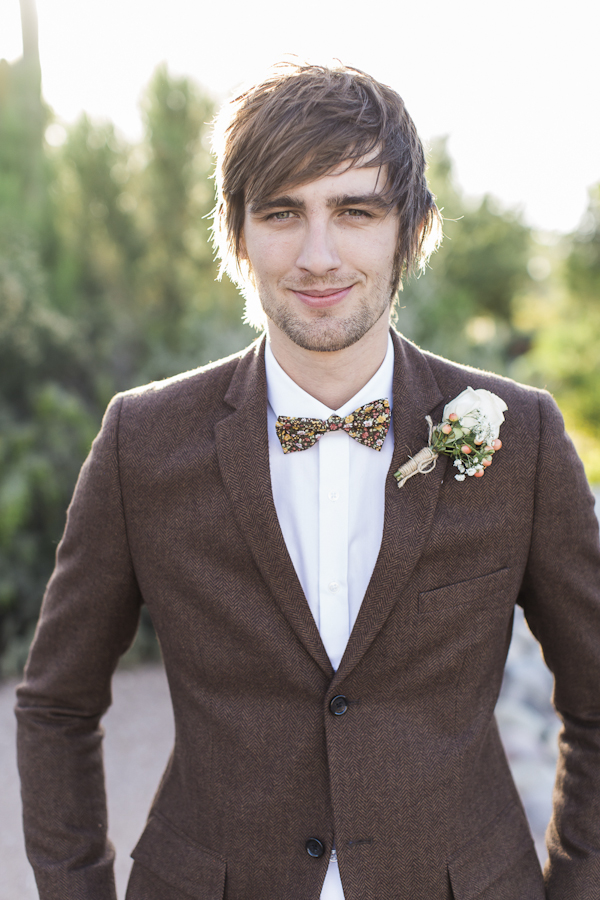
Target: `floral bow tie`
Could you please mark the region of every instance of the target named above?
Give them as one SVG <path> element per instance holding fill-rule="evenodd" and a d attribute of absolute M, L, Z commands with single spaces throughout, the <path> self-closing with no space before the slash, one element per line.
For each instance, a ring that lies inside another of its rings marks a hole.
<path fill-rule="evenodd" d="M 333 415 L 326 420 L 279 416 L 275 425 L 276 431 L 284 453 L 300 451 L 310 448 L 326 433 L 331 431 L 343 430 L 360 443 L 376 450 L 380 451 L 388 431 L 391 419 L 391 414 L 388 399 L 381 399 L 365 405 L 345 417 Z"/>

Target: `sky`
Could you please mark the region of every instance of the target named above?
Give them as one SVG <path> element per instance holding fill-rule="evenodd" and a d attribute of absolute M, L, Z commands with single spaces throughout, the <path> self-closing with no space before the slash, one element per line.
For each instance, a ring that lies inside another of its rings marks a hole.
<path fill-rule="evenodd" d="M 600 179 L 600 67 L 598 63 L 599 5 L 590 0 L 505 0 L 501 3 L 484 0 L 432 0 L 428 2 L 379 0 L 302 0 L 285 4 L 278 0 L 229 0 L 210 4 L 187 0 L 38 0 L 44 96 L 60 120 L 71 123 L 84 109 L 95 118 L 112 120 L 127 138 L 140 137 L 139 97 L 157 64 L 166 60 L 172 73 L 192 76 L 218 99 L 225 99 L 242 83 L 260 75 L 269 64 L 290 53 L 317 61 L 338 60 L 366 71 L 400 92 L 425 142 L 446 135 L 458 183 L 470 195 L 493 194 L 503 206 L 521 211 L 529 224 L 543 230 L 569 231 L 576 228 L 587 206 L 587 190 Z M 18 0 L 0 0 L 0 57 L 15 58 L 20 52 Z"/>

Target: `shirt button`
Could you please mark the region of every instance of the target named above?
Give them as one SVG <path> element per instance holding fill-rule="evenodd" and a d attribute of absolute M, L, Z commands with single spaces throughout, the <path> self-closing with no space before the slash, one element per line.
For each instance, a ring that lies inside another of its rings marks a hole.
<path fill-rule="evenodd" d="M 331 593 L 337 593 L 339 589 L 339 583 L 334 581 L 333 581 L 328 584 L 328 588 Z"/>
<path fill-rule="evenodd" d="M 339 493 L 336 491 L 331 491 L 328 493 L 328 497 L 330 501 L 337 501 L 339 498 Z"/>

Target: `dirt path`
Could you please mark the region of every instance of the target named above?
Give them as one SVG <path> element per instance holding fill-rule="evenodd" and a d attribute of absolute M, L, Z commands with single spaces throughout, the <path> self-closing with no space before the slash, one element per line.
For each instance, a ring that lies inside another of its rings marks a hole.
<path fill-rule="evenodd" d="M 116 871 L 118 896 L 123 899 L 131 862 L 129 855 L 143 829 L 148 810 L 168 758 L 173 741 L 172 713 L 164 671 L 158 666 L 146 666 L 135 670 L 117 672 L 113 682 L 113 705 L 103 720 L 106 732 L 104 753 L 109 809 L 109 831 L 117 850 Z M 0 793 L 2 810 L 0 825 L 0 900 L 37 900 L 38 896 L 32 872 L 25 856 L 21 826 L 21 814 L 14 744 L 15 736 L 15 721 L 13 711 L 15 682 L 7 682 L 0 687 Z"/>

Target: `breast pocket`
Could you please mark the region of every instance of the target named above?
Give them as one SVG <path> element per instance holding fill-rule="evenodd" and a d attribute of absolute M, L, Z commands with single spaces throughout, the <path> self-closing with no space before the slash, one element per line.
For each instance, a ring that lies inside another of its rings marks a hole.
<path fill-rule="evenodd" d="M 134 862 L 126 894 L 126 900 L 192 900 L 222 900 L 225 886 L 226 863 L 223 858 L 197 844 L 174 830 L 162 816 L 153 813 L 132 855 Z"/>
<path fill-rule="evenodd" d="M 432 614 L 447 611 L 452 612 L 463 608 L 470 609 L 500 605 L 507 601 L 510 579 L 510 568 L 505 567 L 486 575 L 441 586 L 437 588 L 419 593 L 418 604 L 419 614 Z M 515 603 L 511 598 L 511 606 Z"/>

